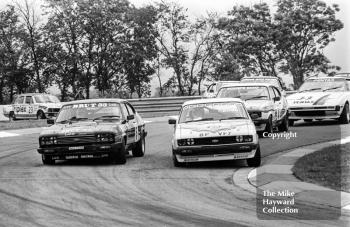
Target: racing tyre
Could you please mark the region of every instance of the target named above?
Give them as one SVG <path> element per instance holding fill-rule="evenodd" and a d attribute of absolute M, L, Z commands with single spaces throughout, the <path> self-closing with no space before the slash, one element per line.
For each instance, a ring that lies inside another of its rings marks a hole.
<path fill-rule="evenodd" d="M 281 123 L 278 127 L 278 130 L 281 132 L 285 132 L 283 131 L 287 132 L 289 128 L 289 122 L 287 114 L 283 119 Z"/>
<path fill-rule="evenodd" d="M 51 165 L 55 164 L 55 160 L 53 160 L 51 156 L 43 155 L 42 156 L 42 161 L 44 165 Z"/>
<path fill-rule="evenodd" d="M 173 163 L 175 167 L 184 167 L 185 165 L 185 163 L 179 162 L 178 161 L 174 153 L 173 153 L 172 157 L 173 159 Z"/>
<path fill-rule="evenodd" d="M 272 117 L 270 116 L 268 121 L 265 127 L 265 128 L 264 132 L 271 133 L 273 132 L 273 128 Z"/>
<path fill-rule="evenodd" d="M 43 111 L 39 110 L 37 113 L 37 119 L 46 119 L 45 113 Z"/>
<path fill-rule="evenodd" d="M 294 126 L 294 122 L 296 121 L 293 120 L 288 120 L 288 125 L 290 126 Z"/>
<path fill-rule="evenodd" d="M 16 120 L 15 113 L 14 112 L 10 112 L 9 115 L 9 121 L 15 121 Z"/>
<path fill-rule="evenodd" d="M 254 157 L 253 158 L 247 159 L 247 163 L 249 167 L 259 167 L 261 163 L 261 159 L 260 146 L 258 146 L 257 150 Z"/>
<path fill-rule="evenodd" d="M 350 120 L 349 105 L 347 102 L 344 107 L 340 117 L 339 119 L 339 123 L 342 124 L 348 124 Z"/>
<path fill-rule="evenodd" d="M 110 153 L 110 162 L 113 164 L 125 164 L 126 162 L 126 154 L 125 143 L 125 139 L 124 141 L 123 139 L 122 144 L 120 149 L 116 149 Z"/>
<path fill-rule="evenodd" d="M 145 152 L 145 137 L 142 137 L 136 144 L 135 148 L 132 149 L 132 153 L 134 157 L 140 157 L 144 156 Z"/>

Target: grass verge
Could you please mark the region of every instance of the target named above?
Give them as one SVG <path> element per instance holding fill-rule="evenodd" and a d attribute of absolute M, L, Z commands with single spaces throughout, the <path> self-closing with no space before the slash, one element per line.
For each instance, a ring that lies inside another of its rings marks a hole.
<path fill-rule="evenodd" d="M 331 188 L 335 190 L 342 191 L 350 192 L 350 143 L 346 144 L 329 147 L 323 149 L 307 155 L 302 157 L 297 161 L 292 169 L 295 176 L 303 181 Z"/>
<path fill-rule="evenodd" d="M 0 131 L 3 130 L 22 129 L 27 128 L 46 127 L 48 126 L 46 120 L 20 120 L 16 121 L 4 121 L 0 122 Z"/>

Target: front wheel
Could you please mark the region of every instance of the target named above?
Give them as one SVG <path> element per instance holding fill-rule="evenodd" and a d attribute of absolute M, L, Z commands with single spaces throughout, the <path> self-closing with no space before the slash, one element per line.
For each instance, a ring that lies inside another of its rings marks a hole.
<path fill-rule="evenodd" d="M 175 153 L 173 151 L 172 160 L 173 158 L 173 163 L 175 167 L 184 167 L 185 165 L 185 163 L 179 162 L 176 157 Z"/>
<path fill-rule="evenodd" d="M 278 127 L 278 130 L 281 132 L 285 132 L 283 131 L 287 132 L 289 129 L 289 122 L 287 114 L 283 119 L 281 123 Z"/>
<path fill-rule="evenodd" d="M 135 148 L 133 150 L 132 148 L 132 153 L 134 157 L 140 157 L 144 156 L 145 152 L 145 137 L 142 137 L 136 144 Z"/>
<path fill-rule="evenodd" d="M 55 160 L 53 160 L 51 156 L 43 155 L 42 156 L 42 163 L 45 165 L 51 165 L 55 164 Z"/>
<path fill-rule="evenodd" d="M 271 133 L 273 132 L 273 129 L 272 116 L 270 116 L 267 123 L 266 124 L 264 132 Z"/>
<path fill-rule="evenodd" d="M 109 158 L 111 163 L 114 164 L 125 164 L 126 162 L 126 153 L 125 144 L 125 140 L 123 139 L 121 146 L 119 149 L 115 149 L 110 153 L 110 157 Z"/>
<path fill-rule="evenodd" d="M 260 146 L 258 146 L 258 147 L 253 158 L 247 159 L 247 163 L 249 167 L 259 167 L 261 163 L 261 159 Z"/>
<path fill-rule="evenodd" d="M 46 117 L 44 112 L 40 110 L 37 112 L 37 119 L 45 119 Z"/>
<path fill-rule="evenodd" d="M 9 121 L 15 121 L 16 119 L 15 113 L 14 112 L 10 112 L 9 115 Z"/>
<path fill-rule="evenodd" d="M 347 102 L 344 107 L 340 117 L 339 119 L 339 123 L 342 124 L 348 124 L 350 120 L 349 105 Z"/>

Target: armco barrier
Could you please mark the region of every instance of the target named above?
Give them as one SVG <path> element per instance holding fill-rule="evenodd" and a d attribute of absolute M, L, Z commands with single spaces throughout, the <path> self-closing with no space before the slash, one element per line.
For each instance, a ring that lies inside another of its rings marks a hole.
<path fill-rule="evenodd" d="M 183 97 L 173 97 L 153 98 L 131 99 L 128 100 L 143 117 L 153 117 L 157 116 L 176 115 L 179 111 L 180 109 L 182 104 L 186 101 L 190 100 L 199 99 L 202 97 L 200 96 L 185 96 Z"/>
<path fill-rule="evenodd" d="M 152 98 L 131 99 L 127 100 L 132 104 L 142 117 L 154 117 L 172 115 L 176 115 L 180 109 L 181 106 L 185 101 L 202 98 L 199 96 L 185 96 L 183 97 L 174 97 Z M 7 121 L 8 119 L 3 114 L 3 106 L 0 106 L 0 121 Z"/>

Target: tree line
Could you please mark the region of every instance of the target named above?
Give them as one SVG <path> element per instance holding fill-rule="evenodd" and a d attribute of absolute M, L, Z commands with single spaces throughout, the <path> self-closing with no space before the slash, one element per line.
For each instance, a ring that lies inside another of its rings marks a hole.
<path fill-rule="evenodd" d="M 95 87 L 101 97 L 117 97 L 128 98 L 134 95 L 141 97 L 150 96 L 150 82 L 153 75 L 159 80 L 159 95 L 163 96 L 171 93 L 175 95 L 189 95 L 200 94 L 205 80 L 236 80 L 246 75 L 262 74 L 276 76 L 282 72 L 292 75 L 295 87 L 299 87 L 306 76 L 320 72 L 327 73 L 340 69 L 329 61 L 323 53 L 324 48 L 334 40 L 334 34 L 343 28 L 342 22 L 336 18 L 336 13 L 340 10 L 338 5 L 328 5 L 320 0 L 277 0 L 273 10 L 264 2 L 250 6 L 234 6 L 225 16 L 213 12 L 198 18 L 190 18 L 187 9 L 177 3 L 164 1 L 137 8 L 127 0 L 45 0 L 40 13 L 37 7 L 25 0 L 23 5 L 15 2 L 0 10 L 0 104 L 12 101 L 15 95 L 25 92 L 45 92 L 50 86 L 55 85 L 60 89 L 62 102 L 71 99 L 82 90 L 88 99 L 90 96 L 90 88 Z M 164 72 L 171 74 L 165 77 Z"/>

